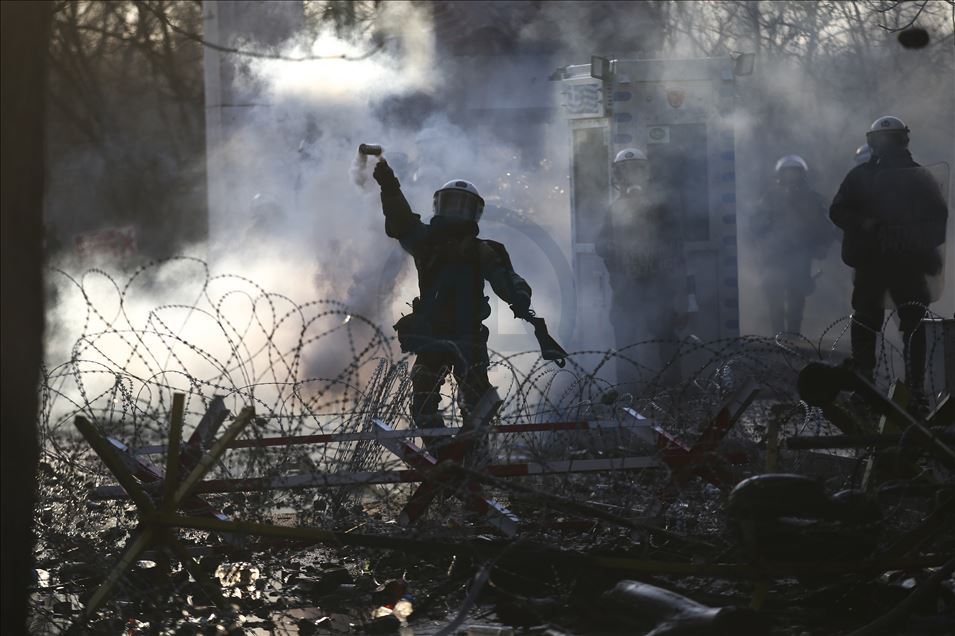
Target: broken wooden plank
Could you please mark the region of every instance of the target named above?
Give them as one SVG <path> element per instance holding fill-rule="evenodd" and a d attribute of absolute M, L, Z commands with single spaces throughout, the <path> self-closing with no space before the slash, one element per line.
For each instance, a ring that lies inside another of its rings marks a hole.
<path fill-rule="evenodd" d="M 179 469 L 181 464 L 179 450 L 182 433 L 185 395 L 181 393 L 174 393 L 170 421 L 170 429 L 167 447 L 166 467 L 163 486 L 162 502 L 160 507 L 163 512 L 172 512 L 173 506 L 173 496 L 179 480 Z"/>

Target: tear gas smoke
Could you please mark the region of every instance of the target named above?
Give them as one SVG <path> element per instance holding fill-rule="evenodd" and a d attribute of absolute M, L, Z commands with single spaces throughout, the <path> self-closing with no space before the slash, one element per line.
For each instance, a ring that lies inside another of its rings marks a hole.
<path fill-rule="evenodd" d="M 384 100 L 433 91 L 441 70 L 423 12 L 408 3 L 387 3 L 381 21 L 395 47 L 375 57 L 355 62 L 332 60 L 296 63 L 271 60 L 253 61 L 235 81 L 256 94 L 263 105 L 246 108 L 239 123 L 227 131 L 217 152 L 228 159 L 227 201 L 222 220 L 207 247 L 195 244 L 185 252 L 209 260 L 213 275 L 229 273 L 230 279 L 215 279 L 220 291 L 226 281 L 237 282 L 239 290 L 255 281 L 255 290 L 226 295 L 226 306 L 243 298 L 292 298 L 301 304 L 315 298 L 340 301 L 352 314 L 373 319 L 391 336 L 391 326 L 417 292 L 413 269 L 399 247 L 384 235 L 380 205 L 365 155 L 354 154 L 361 137 L 382 139 L 387 147 L 406 151 L 414 160 L 407 174 L 398 173 L 411 206 L 428 218 L 432 191 L 450 178 L 461 177 L 476 182 L 489 203 L 568 222 L 566 202 L 556 207 L 558 185 L 566 187 L 566 174 L 551 167 L 566 164 L 559 153 L 551 156 L 539 184 L 521 166 L 522 152 L 484 127 L 465 128 L 451 123 L 444 113 L 433 113 L 409 127 L 385 126 L 381 109 Z M 148 293 L 134 293 L 122 301 L 123 322 L 142 329 L 158 319 L 156 308 L 190 307 L 201 294 L 205 274 L 198 270 L 188 274 L 181 263 L 162 268 L 148 283 Z M 58 326 L 49 342 L 49 361 L 66 361 L 87 313 L 84 293 L 108 308 L 104 324 L 114 324 L 120 301 L 108 282 L 82 288 L 64 284 L 57 303 L 51 305 L 51 322 Z M 535 307 L 544 316 L 558 308 L 549 298 L 555 296 L 560 282 L 525 241 L 524 258 L 515 258 L 515 265 L 535 286 Z M 320 351 L 311 351 L 301 370 L 302 377 L 334 377 L 353 356 L 346 338 L 326 340 Z M 232 345 L 215 324 L 192 321 L 183 337 L 190 342 L 208 342 L 210 356 L 227 360 Z M 532 335 L 509 315 L 497 318 L 497 307 L 489 323 L 524 337 L 524 350 L 537 348 Z M 360 47 L 325 34 L 311 51 L 357 51 Z M 261 321 L 262 304 L 247 299 L 245 306 L 232 309 L 243 320 Z M 274 327 L 290 333 L 270 336 L 286 343 L 295 342 L 301 327 L 288 321 Z M 169 309 L 160 309 L 166 325 L 181 324 L 186 315 L 171 318 Z M 506 227 L 489 219 L 485 229 L 495 235 L 508 232 Z M 255 351 L 265 344 L 249 331 L 247 347 Z M 268 217 L 262 216 L 260 201 L 270 200 Z M 548 195 L 536 197 L 542 187 Z M 562 137 L 553 146 L 563 147 Z"/>
<path fill-rule="evenodd" d="M 350 171 L 353 183 L 360 188 L 364 187 L 368 181 L 368 155 L 360 152 L 354 158 Z"/>
<path fill-rule="evenodd" d="M 732 13 L 736 3 L 673 3 L 665 4 L 597 3 L 490 4 L 455 3 L 473 31 L 486 24 L 511 37 L 518 52 L 495 63 L 526 80 L 497 84 L 474 80 L 475 58 L 447 55 L 436 40 L 435 18 L 427 6 L 416 3 L 383 3 L 378 25 L 386 45 L 381 53 L 359 60 L 243 60 L 235 84 L 257 97 L 210 152 L 227 158 L 224 205 L 212 211 L 210 244 L 190 247 L 186 252 L 210 259 L 214 272 L 240 275 L 265 290 L 297 300 L 332 299 L 380 324 L 385 333 L 418 291 L 408 257 L 384 234 L 380 206 L 366 157 L 353 150 L 369 137 L 409 159 L 394 166 L 411 206 L 428 220 L 432 192 L 450 178 L 474 181 L 489 205 L 510 210 L 498 220 L 486 213 L 481 234 L 507 243 L 517 269 L 534 288 L 533 306 L 560 334 L 562 286 L 568 285 L 534 239 L 515 231 L 506 218 L 532 221 L 556 243 L 566 263 L 571 263 L 567 127 L 561 113 L 537 114 L 532 122 L 510 123 L 468 106 L 551 92 L 552 84 L 528 85 L 533 56 L 520 52 L 547 49 L 551 66 L 586 62 L 591 54 L 675 58 L 757 51 L 756 75 L 740 80 L 736 124 L 736 172 L 741 237 L 750 207 L 771 179 L 772 165 L 781 155 L 797 153 L 807 159 L 814 188 L 830 201 L 870 121 L 888 112 L 901 116 L 912 127 L 912 150 L 922 162 L 953 161 L 953 53 L 937 40 L 922 50 L 902 49 L 870 20 L 844 31 L 818 39 L 810 56 L 795 39 L 780 43 Z M 849 275 L 834 244 L 819 266 L 822 274 L 806 308 L 805 331 L 817 333 L 833 320 L 849 313 Z M 744 242 L 740 247 L 741 325 L 743 332 L 766 332 L 760 279 Z M 67 359 L 71 333 L 86 306 L 66 288 L 51 309 L 56 328 L 49 341 L 49 359 Z M 174 305 L 196 291 L 181 273 L 156 276 L 146 302 L 122 308 L 146 320 L 156 306 Z M 526 328 L 493 302 L 491 349 L 530 350 L 536 346 Z M 327 31 L 313 43 L 290 39 L 284 53 L 362 55 L 366 49 Z M 302 363 L 304 375 L 329 375 L 346 364 L 347 346 L 330 346 Z M 251 202 L 258 192 L 276 202 L 272 214 L 263 220 Z M 764 12 L 794 12 L 801 21 L 803 3 L 763 3 Z M 934 309 L 952 314 L 952 293 Z M 865 27 L 867 51 L 850 33 Z M 807 22 L 799 28 L 825 35 L 830 32 Z M 609 324 L 585 327 L 609 336 Z"/>

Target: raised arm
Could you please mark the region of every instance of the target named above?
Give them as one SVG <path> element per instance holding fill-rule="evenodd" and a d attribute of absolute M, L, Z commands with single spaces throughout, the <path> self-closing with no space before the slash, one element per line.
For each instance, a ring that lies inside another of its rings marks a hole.
<path fill-rule="evenodd" d="M 385 218 L 385 229 L 387 236 L 397 239 L 405 250 L 414 256 L 427 233 L 426 227 L 421 221 L 420 216 L 412 211 L 400 188 L 400 184 L 393 171 L 384 159 L 380 159 L 374 170 L 373 176 L 380 186 L 382 207 Z"/>

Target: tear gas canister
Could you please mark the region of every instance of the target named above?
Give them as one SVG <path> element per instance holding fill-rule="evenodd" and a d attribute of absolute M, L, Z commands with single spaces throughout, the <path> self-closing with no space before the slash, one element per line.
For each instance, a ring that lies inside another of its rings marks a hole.
<path fill-rule="evenodd" d="M 379 156 L 382 154 L 383 150 L 382 146 L 377 144 L 367 144 L 363 143 L 359 145 L 358 150 L 359 154 L 369 156 Z"/>

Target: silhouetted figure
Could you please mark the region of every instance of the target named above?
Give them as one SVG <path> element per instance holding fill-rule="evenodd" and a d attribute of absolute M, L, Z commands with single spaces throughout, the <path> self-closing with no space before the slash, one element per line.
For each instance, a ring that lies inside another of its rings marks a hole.
<path fill-rule="evenodd" d="M 412 418 L 417 427 L 444 427 L 444 420 L 439 411 L 440 389 L 448 373 L 452 372 L 459 386 L 465 428 L 484 424 L 470 421 L 478 404 L 491 388 L 487 375 L 489 361 L 487 349 L 488 330 L 482 323 L 491 313 L 488 297 L 484 295 L 484 282 L 489 282 L 497 295 L 510 305 L 515 314 L 527 315 L 531 301 L 531 288 L 513 269 L 508 253 L 502 244 L 478 238 L 478 224 L 485 203 L 472 183 L 462 180 L 451 180 L 433 195 L 433 219 L 426 225 L 411 209 L 392 170 L 383 158 L 375 167 L 374 177 L 381 187 L 381 197 L 387 235 L 398 240 L 403 248 L 413 257 L 417 271 L 420 296 L 413 301 L 413 311 L 395 324 L 402 350 L 418 354 L 412 369 Z M 440 449 L 441 443 L 427 443 L 430 450 Z"/>
<path fill-rule="evenodd" d="M 595 251 L 603 260 L 609 275 L 612 298 L 610 318 L 618 351 L 625 349 L 622 354 L 655 372 L 665 370 L 663 380 L 671 384 L 679 380 L 677 332 L 685 325 L 695 300 L 689 292 L 681 223 L 674 207 L 668 203 L 665 194 L 650 183 L 648 161 L 643 151 L 633 148 L 620 151 L 614 160 L 612 178 L 619 195 L 610 206 L 596 241 Z M 638 369 L 623 360 L 618 366 L 618 383 L 631 385 L 639 380 Z M 657 340 L 661 342 L 624 349 L 628 346 L 647 340 Z"/>
<path fill-rule="evenodd" d="M 821 195 L 811 189 L 808 179 L 808 165 L 799 155 L 788 155 L 778 160 L 775 167 L 775 180 L 759 201 L 750 228 L 750 238 L 753 244 L 764 293 L 769 307 L 771 328 L 774 334 L 783 332 L 800 333 L 806 300 L 815 287 L 811 261 L 823 258 L 836 237 L 826 217 L 826 209 Z"/>
<path fill-rule="evenodd" d="M 909 129 L 899 118 L 887 116 L 876 119 L 866 137 L 872 153 L 870 160 L 853 168 L 845 178 L 830 208 L 830 219 L 844 231 L 842 254 L 844 262 L 855 269 L 852 299 L 853 317 L 851 332 L 853 362 L 859 370 L 871 378 L 876 364 L 876 338 L 882 326 L 886 294 L 898 311 L 902 330 L 907 385 L 913 394 L 916 409 L 925 409 L 924 381 L 926 354 L 925 334 L 921 322 L 931 299 L 927 278 L 938 273 L 944 265 L 938 247 L 944 243 L 948 212 L 938 184 L 932 176 L 913 160 L 908 150 Z"/>

